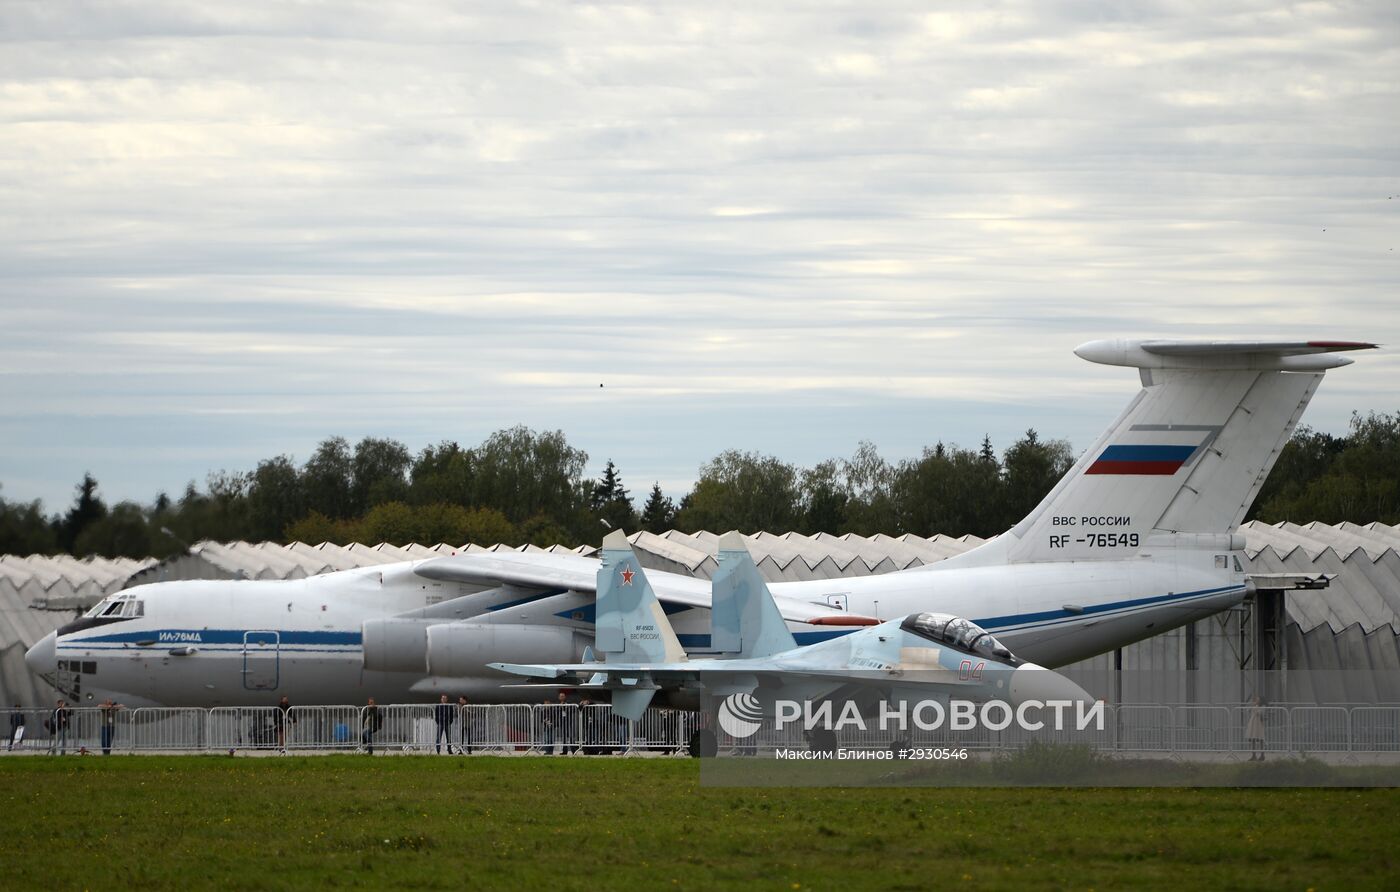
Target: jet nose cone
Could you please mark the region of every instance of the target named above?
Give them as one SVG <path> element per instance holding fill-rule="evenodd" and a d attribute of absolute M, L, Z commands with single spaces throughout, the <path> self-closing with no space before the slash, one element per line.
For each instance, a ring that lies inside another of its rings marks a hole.
<path fill-rule="evenodd" d="M 25 655 L 25 663 L 32 672 L 41 676 L 52 676 L 56 671 L 56 632 L 51 632 L 29 648 Z"/>
<path fill-rule="evenodd" d="M 1013 670 L 1010 681 L 1010 693 L 1012 701 L 1017 704 L 1031 700 L 1043 702 L 1052 700 L 1091 703 L 1096 700 L 1077 684 L 1061 674 L 1038 665 L 1027 663 Z"/>

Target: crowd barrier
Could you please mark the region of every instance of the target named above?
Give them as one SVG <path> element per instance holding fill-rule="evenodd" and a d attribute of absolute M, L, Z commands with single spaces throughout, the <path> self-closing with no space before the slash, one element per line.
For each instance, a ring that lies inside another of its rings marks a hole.
<path fill-rule="evenodd" d="M 781 726 L 769 719 L 753 735 L 735 739 L 694 712 L 654 707 L 634 722 L 615 715 L 607 704 L 471 705 L 392 704 L 374 707 L 334 706 L 103 709 L 99 707 L 69 708 L 63 716 L 48 708 L 9 709 L 9 734 L 0 753 L 288 751 L 343 752 L 601 754 L 685 754 L 696 731 L 712 731 L 717 746 L 743 754 L 814 745 L 815 738 L 794 721 Z M 1289 753 L 1400 753 L 1400 706 L 1278 706 L 1127 705 L 1103 708 L 1103 728 L 1026 731 L 1014 725 L 1000 730 L 909 729 L 898 731 L 841 729 L 840 746 L 877 749 L 894 745 L 991 750 L 1017 748 L 1032 740 L 1081 743 L 1128 753 L 1188 754 Z"/>

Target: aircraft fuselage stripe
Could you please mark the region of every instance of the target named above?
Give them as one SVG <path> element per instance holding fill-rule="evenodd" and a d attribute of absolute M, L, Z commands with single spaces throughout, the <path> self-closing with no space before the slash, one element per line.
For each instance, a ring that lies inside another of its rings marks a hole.
<path fill-rule="evenodd" d="M 1087 616 L 1099 616 L 1136 608 L 1221 594 L 1244 589 L 1243 583 L 1216 588 L 1182 593 L 1175 593 L 1084 607 L 1081 612 L 1073 612 L 1062 609 L 1034 613 L 1002 616 L 973 620 L 979 625 L 988 630 L 1007 628 L 1020 625 L 1033 624 L 1062 619 L 1075 619 Z"/>

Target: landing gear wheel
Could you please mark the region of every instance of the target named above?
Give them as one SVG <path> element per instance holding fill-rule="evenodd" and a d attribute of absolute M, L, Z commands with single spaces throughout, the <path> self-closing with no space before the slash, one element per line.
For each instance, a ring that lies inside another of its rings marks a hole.
<path fill-rule="evenodd" d="M 712 758 L 716 756 L 718 749 L 717 738 L 713 731 L 706 729 L 701 729 L 694 732 L 691 737 L 688 745 L 689 755 L 693 758 Z"/>

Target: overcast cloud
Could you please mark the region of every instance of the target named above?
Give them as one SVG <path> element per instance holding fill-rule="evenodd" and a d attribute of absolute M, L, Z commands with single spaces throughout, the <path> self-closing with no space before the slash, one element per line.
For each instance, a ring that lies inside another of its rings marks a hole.
<path fill-rule="evenodd" d="M 896 460 L 938 440 L 1003 448 L 1029 426 L 1084 448 L 1135 391 L 1136 375 L 1075 359 L 1073 346 L 1100 336 L 1345 338 L 1393 345 L 1330 376 L 1305 420 L 1340 433 L 1352 409 L 1395 411 L 1400 319 L 1400 8 L 1393 3 L 1003 3 L 965 14 L 962 4 L 843 4 L 70 3 L 6 1 L 0 8 L 0 474 L 4 496 L 63 508 L 83 471 L 92 470 L 108 499 L 140 499 L 286 451 L 302 461 L 326 435 L 397 437 L 414 449 L 448 438 L 470 445 L 508 425 L 563 430 L 597 470 L 610 456 L 639 496 L 656 480 L 677 496 L 721 448 L 758 449 L 801 464 L 850 453 L 862 438 Z"/>

